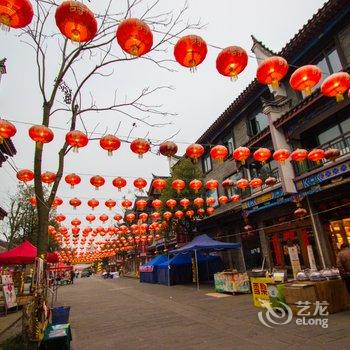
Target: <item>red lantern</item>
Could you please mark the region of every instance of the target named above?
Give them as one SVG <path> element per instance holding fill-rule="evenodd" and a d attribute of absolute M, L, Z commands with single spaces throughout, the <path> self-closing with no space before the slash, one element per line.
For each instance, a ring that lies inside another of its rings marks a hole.
<path fill-rule="evenodd" d="M 103 214 L 99 216 L 99 220 L 104 223 L 105 222 L 109 219 L 108 215 L 104 214 Z"/>
<path fill-rule="evenodd" d="M 243 165 L 245 163 L 246 159 L 250 156 L 250 152 L 249 148 L 245 147 L 238 147 L 238 148 L 234 150 L 232 155 L 233 157 L 236 161 L 240 161 Z"/>
<path fill-rule="evenodd" d="M 65 221 L 66 217 L 62 214 L 60 214 L 56 216 L 55 219 L 56 221 L 60 223 L 61 222 Z"/>
<path fill-rule="evenodd" d="M 74 198 L 70 200 L 69 203 L 72 207 L 73 205 L 73 207 L 75 211 L 77 207 L 81 205 L 81 200 L 77 198 Z"/>
<path fill-rule="evenodd" d="M 190 205 L 190 201 L 186 198 L 182 198 L 184 199 L 181 199 L 179 203 L 180 203 L 181 206 L 185 209 Z"/>
<path fill-rule="evenodd" d="M 195 206 L 199 208 L 203 206 L 204 204 L 204 199 L 200 197 L 196 197 L 198 198 L 195 198 L 193 202 Z"/>
<path fill-rule="evenodd" d="M 350 88 L 350 74 L 349 74 L 345 72 L 339 72 L 331 75 L 324 80 L 321 86 L 321 91 L 324 96 L 331 97 L 336 97 L 336 101 L 339 102 L 343 100 L 344 100 L 343 94 Z"/>
<path fill-rule="evenodd" d="M 138 200 L 136 202 L 136 206 L 138 210 L 144 210 L 147 206 L 147 201 L 143 199 Z"/>
<path fill-rule="evenodd" d="M 216 201 L 215 202 L 215 198 L 211 197 L 207 197 L 209 198 L 206 198 L 206 202 L 207 206 L 214 206 Z"/>
<path fill-rule="evenodd" d="M 208 207 L 206 210 L 207 215 L 209 216 L 213 214 L 215 210 L 213 207 Z"/>
<path fill-rule="evenodd" d="M 52 172 L 43 172 L 45 173 L 41 174 L 41 181 L 46 184 L 51 185 L 56 179 L 56 174 Z"/>
<path fill-rule="evenodd" d="M 232 79 L 237 79 L 238 74 L 239 74 L 244 70 L 247 65 L 248 61 L 248 56 L 245 50 L 240 47 L 236 46 L 231 46 L 222 50 L 219 54 L 216 60 L 216 67 L 219 73 Z"/>
<path fill-rule="evenodd" d="M 52 204 L 53 207 L 57 207 L 63 204 L 63 200 L 59 197 L 55 197 Z"/>
<path fill-rule="evenodd" d="M 168 211 L 166 211 L 166 213 L 165 211 L 163 215 L 164 219 L 166 219 L 168 222 L 172 217 L 172 213 Z"/>
<path fill-rule="evenodd" d="M 73 236 L 78 236 L 80 231 L 80 228 L 76 227 L 74 227 L 71 229 Z"/>
<path fill-rule="evenodd" d="M 124 51 L 128 53 L 133 56 L 141 56 L 147 53 L 151 50 L 153 43 L 153 36 L 151 31 L 148 25 L 144 22 L 138 19 L 134 18 L 126 19 L 120 23 L 117 29 L 116 35 L 118 43 Z"/>
<path fill-rule="evenodd" d="M 43 125 L 33 125 L 29 130 L 29 135 L 32 140 L 40 144 L 48 143 L 52 141 L 54 137 L 52 130 L 47 127 Z"/>
<path fill-rule="evenodd" d="M 175 155 L 177 154 L 178 148 L 176 144 L 174 142 L 170 141 L 164 141 L 159 147 L 159 153 L 163 155 L 168 157 L 169 159 Z"/>
<path fill-rule="evenodd" d="M 126 220 L 130 223 L 134 221 L 136 217 L 135 214 L 131 213 L 127 214 L 125 218 L 126 218 Z"/>
<path fill-rule="evenodd" d="M 193 180 L 189 183 L 189 187 L 197 193 L 202 187 L 203 186 L 202 181 L 195 179 Z"/>
<path fill-rule="evenodd" d="M 161 215 L 157 212 L 153 212 L 151 215 L 152 220 L 155 221 L 159 220 L 160 216 Z"/>
<path fill-rule="evenodd" d="M 99 201 L 93 198 L 94 199 L 91 199 L 87 202 L 88 206 L 92 208 L 93 211 L 95 207 L 99 206 Z"/>
<path fill-rule="evenodd" d="M 30 24 L 32 20 L 33 16 L 33 9 L 30 0 L 0 0 L 0 26 L 2 25 L 7 27 L 16 28 L 22 28 Z"/>
<path fill-rule="evenodd" d="M 253 178 L 250 182 L 250 187 L 255 188 L 260 188 L 262 186 L 263 182 L 260 178 Z"/>
<path fill-rule="evenodd" d="M 114 187 L 118 188 L 119 193 L 120 192 L 122 188 L 126 186 L 127 183 L 125 179 L 121 177 L 118 177 L 114 179 L 112 183 Z"/>
<path fill-rule="evenodd" d="M 271 151 L 269 149 L 265 148 L 259 148 L 258 150 L 254 152 L 253 157 L 255 160 L 261 162 L 263 165 L 271 156 Z"/>
<path fill-rule="evenodd" d="M 326 149 L 324 156 L 324 158 L 330 160 L 335 161 L 340 155 L 340 150 L 338 149 L 332 148 L 327 150 Z"/>
<path fill-rule="evenodd" d="M 207 52 L 207 46 L 205 41 L 200 37 L 196 35 L 189 35 L 183 37 L 179 39 L 174 48 L 174 55 L 177 62 L 183 66 L 191 69 L 191 71 L 195 70 L 198 65 L 202 63 L 206 56 Z"/>
<path fill-rule="evenodd" d="M 307 214 L 307 210 L 303 208 L 299 207 L 301 208 L 297 208 L 294 212 L 294 215 L 299 218 L 302 218 L 306 216 Z"/>
<path fill-rule="evenodd" d="M 281 150 L 276 150 L 273 154 L 273 159 L 278 162 L 282 164 L 284 164 L 287 159 L 288 159 L 290 155 L 290 151 L 286 149 L 279 149 Z"/>
<path fill-rule="evenodd" d="M 105 201 L 105 206 L 111 210 L 116 206 L 116 201 L 112 199 L 108 199 L 110 200 Z"/>
<path fill-rule="evenodd" d="M 210 151 L 210 155 L 212 159 L 217 161 L 220 163 L 222 163 L 227 156 L 228 155 L 228 151 L 226 147 L 221 145 L 216 145 L 218 146 L 214 146 Z"/>
<path fill-rule="evenodd" d="M 245 179 L 241 178 L 243 179 L 238 180 L 236 183 L 236 187 L 242 190 L 243 192 L 249 185 L 249 181 Z"/>
<path fill-rule="evenodd" d="M 139 178 L 135 179 L 133 183 L 134 183 L 135 188 L 136 188 L 140 191 L 142 192 L 144 187 L 146 187 L 147 183 L 148 182 L 144 179 L 142 178 Z"/>
<path fill-rule="evenodd" d="M 67 144 L 71 146 L 73 148 L 73 152 L 78 153 L 79 148 L 85 147 L 88 143 L 88 138 L 86 134 L 82 132 L 77 130 L 75 130 L 68 132 L 66 135 L 66 140 Z"/>
<path fill-rule="evenodd" d="M 148 218 L 148 214 L 146 213 L 142 213 L 139 215 L 139 219 L 143 222 L 145 222 Z"/>
<path fill-rule="evenodd" d="M 132 206 L 132 202 L 130 200 L 126 199 L 122 201 L 121 204 L 124 209 L 127 209 L 131 207 Z"/>
<path fill-rule="evenodd" d="M 15 126 L 11 123 L 8 121 L 1 119 L 0 120 L 0 144 L 3 143 L 3 140 L 9 138 L 13 137 L 16 134 L 17 130 Z M 1 13 L 0 15 L 1 17 Z"/>
<path fill-rule="evenodd" d="M 151 204 L 153 208 L 155 208 L 157 210 L 161 208 L 163 203 L 162 202 L 162 201 L 158 199 L 154 199 L 156 200 L 153 200 Z"/>
<path fill-rule="evenodd" d="M 232 187 L 233 187 L 234 184 L 232 180 L 231 179 L 227 179 L 223 181 L 222 184 L 222 185 L 224 189 L 228 189 Z"/>
<path fill-rule="evenodd" d="M 16 176 L 19 181 L 26 182 L 32 181 L 34 178 L 34 174 L 31 170 L 27 169 L 23 169 L 23 170 L 18 171 Z"/>
<path fill-rule="evenodd" d="M 171 209 L 172 209 L 177 205 L 177 201 L 173 199 L 170 199 L 166 201 L 166 205 Z"/>
<path fill-rule="evenodd" d="M 95 215 L 91 214 L 90 214 L 86 216 L 86 220 L 90 223 L 94 221 L 96 219 Z"/>
<path fill-rule="evenodd" d="M 206 188 L 209 190 L 214 190 L 218 188 L 218 181 L 213 179 L 212 179 L 206 182 Z"/>
<path fill-rule="evenodd" d="M 310 95 L 313 87 L 318 84 L 322 76 L 322 70 L 315 65 L 305 65 L 295 70 L 291 76 L 289 82 L 293 89 L 299 91 L 303 91 L 306 95 Z"/>
<path fill-rule="evenodd" d="M 183 212 L 179 210 L 180 211 L 176 211 L 174 214 L 174 215 L 177 219 L 181 219 L 184 215 L 184 213 Z"/>
<path fill-rule="evenodd" d="M 65 176 L 65 182 L 68 184 L 70 184 L 72 189 L 73 189 L 75 185 L 78 185 L 81 181 L 81 177 L 74 173 L 72 173 Z"/>
<path fill-rule="evenodd" d="M 166 180 L 159 178 L 158 179 L 154 179 L 152 182 L 152 187 L 159 191 L 161 191 L 166 188 L 167 184 Z"/>
<path fill-rule="evenodd" d="M 190 210 L 186 211 L 186 216 L 188 216 L 191 220 L 194 215 L 194 211 L 193 210 Z"/>
<path fill-rule="evenodd" d="M 185 183 L 184 181 L 180 179 L 177 179 L 172 182 L 172 188 L 178 192 L 176 193 L 181 193 L 179 192 L 185 188 Z"/>
<path fill-rule="evenodd" d="M 204 216 L 205 212 L 205 210 L 201 208 L 197 209 L 197 214 L 202 217 Z"/>
<path fill-rule="evenodd" d="M 191 144 L 191 145 L 187 147 L 186 151 L 186 155 L 190 158 L 196 161 L 199 158 L 203 155 L 205 151 L 203 146 L 199 144 Z"/>
<path fill-rule="evenodd" d="M 104 136 L 100 139 L 100 145 L 103 149 L 108 151 L 108 155 L 111 156 L 113 155 L 113 151 L 114 151 L 118 150 L 121 144 L 121 142 L 118 137 L 109 134 Z"/>
<path fill-rule="evenodd" d="M 220 196 L 218 200 L 220 204 L 220 205 L 224 205 L 227 204 L 228 200 L 228 197 L 224 195 L 222 196 Z"/>
<path fill-rule="evenodd" d="M 76 218 L 71 221 L 71 225 L 76 227 L 81 225 L 81 221 L 77 218 Z"/>
<path fill-rule="evenodd" d="M 303 149 L 296 149 L 290 155 L 292 160 L 297 162 L 301 162 L 305 160 L 307 158 L 308 154 L 307 150 Z"/>
<path fill-rule="evenodd" d="M 29 202 L 34 208 L 37 204 L 36 196 L 31 196 L 29 200 Z"/>
<path fill-rule="evenodd" d="M 105 179 L 101 176 L 98 175 L 91 177 L 90 181 L 91 185 L 92 185 L 95 187 L 95 191 L 96 190 L 100 189 L 98 188 L 104 185 L 105 183 Z"/>
<path fill-rule="evenodd" d="M 314 149 L 308 153 L 308 159 L 315 162 L 320 162 L 322 158 L 323 159 L 325 155 L 325 151 L 321 149 Z"/>
<path fill-rule="evenodd" d="M 279 87 L 279 81 L 281 81 L 288 72 L 288 65 L 287 61 L 283 58 L 278 56 L 274 56 L 266 59 L 260 63 L 258 67 L 256 76 L 258 81 L 262 84 L 267 85 L 271 85 L 275 89 Z"/>
<path fill-rule="evenodd" d="M 114 220 L 118 221 L 122 220 L 122 216 L 120 214 L 116 214 L 114 217 Z"/>
<path fill-rule="evenodd" d="M 149 151 L 150 147 L 150 143 L 146 140 L 138 138 L 131 142 L 130 147 L 131 151 L 134 153 L 138 154 L 139 158 L 143 158 L 143 154 L 147 153 Z"/>
<path fill-rule="evenodd" d="M 268 186 L 272 186 L 276 184 L 277 183 L 277 179 L 274 177 L 270 177 L 272 176 L 268 177 L 265 181 L 265 184 Z"/>
<path fill-rule="evenodd" d="M 231 196 L 231 201 L 234 202 L 239 202 L 240 200 L 240 196 L 236 194 Z"/>
<path fill-rule="evenodd" d="M 95 36 L 97 32 L 97 22 L 93 14 L 86 5 L 78 1 L 65 1 L 57 7 L 55 15 L 56 24 L 60 31 L 64 36 L 72 41 L 77 42 L 86 42 L 92 40 Z"/>

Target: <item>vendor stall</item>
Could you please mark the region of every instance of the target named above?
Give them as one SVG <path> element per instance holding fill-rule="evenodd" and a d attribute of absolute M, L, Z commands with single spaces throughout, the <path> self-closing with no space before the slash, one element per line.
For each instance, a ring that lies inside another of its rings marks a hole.
<path fill-rule="evenodd" d="M 241 293 L 250 293 L 250 287 L 249 278 L 247 273 L 239 273 L 235 270 L 233 271 L 227 271 L 219 272 L 214 275 L 215 286 L 215 290 L 218 292 Z"/>
<path fill-rule="evenodd" d="M 158 266 L 169 259 L 166 255 L 158 255 L 149 261 L 145 264 L 140 266 L 139 270 L 140 272 L 140 282 L 151 283 L 157 283 L 157 274 Z"/>

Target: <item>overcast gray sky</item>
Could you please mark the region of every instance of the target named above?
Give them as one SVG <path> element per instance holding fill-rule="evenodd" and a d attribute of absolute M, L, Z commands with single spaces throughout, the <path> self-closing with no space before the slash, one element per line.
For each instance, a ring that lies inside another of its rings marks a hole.
<path fill-rule="evenodd" d="M 257 64 L 253 58 L 249 58 L 248 66 L 235 83 L 222 76 L 216 71 L 215 60 L 219 50 L 209 47 L 206 59 L 198 68 L 195 74 L 176 64 L 170 64 L 178 70 L 174 73 L 163 70 L 144 60 L 138 60 L 117 65 L 112 76 L 106 79 L 98 78 L 87 88 L 87 92 L 92 91 L 98 103 L 108 103 L 113 97 L 115 89 L 118 89 L 118 97 L 134 96 L 145 86 L 155 87 L 161 85 L 173 85 L 174 91 L 160 92 L 147 101 L 156 104 L 162 104 L 164 110 L 178 114 L 166 120 L 174 124 L 163 128 L 150 128 L 139 122 L 132 133 L 133 137 L 144 137 L 148 133 L 148 138 L 162 140 L 180 129 L 174 140 L 179 146 L 179 154 L 183 153 L 188 143 L 194 142 L 243 90 L 254 77 Z M 203 37 L 208 43 L 223 47 L 238 45 L 250 52 L 252 44 L 251 33 L 273 50 L 279 51 L 323 4 L 324 0 L 296 0 L 292 1 L 276 0 L 248 0 L 244 1 L 220 0 L 216 1 L 188 0 L 189 8 L 184 18 L 195 21 L 199 18 L 208 25 L 203 30 L 194 33 Z M 123 195 L 132 200 L 133 187 L 132 182 L 134 178 L 141 176 L 149 180 L 151 174 L 164 175 L 168 174 L 168 163 L 165 157 L 148 154 L 141 161 L 130 150 L 126 143 L 110 158 L 99 146 L 95 140 L 77 154 L 71 152 L 66 158 L 65 173 L 110 175 L 105 184 L 97 193 L 89 183 L 90 176 L 82 176 L 82 183 L 73 190 L 62 180 L 58 193 L 67 204 L 70 198 L 77 196 L 82 199 L 83 204 L 77 211 L 73 211 L 69 205 L 62 206 L 59 210 L 71 220 L 75 216 L 84 216 L 91 212 L 86 204 L 88 199 L 94 197 L 103 201 L 111 197 L 117 200 Z M 0 86 L 0 114 L 2 118 L 41 124 L 41 103 L 36 78 L 36 69 L 32 50 L 17 37 L 15 29 L 8 32 L 0 31 L 0 57 L 8 57 L 7 66 L 8 74 L 3 76 Z M 119 122 L 122 124 L 117 134 L 123 136 L 129 133 L 133 121 L 119 114 L 102 112 L 98 114 L 89 114 L 85 120 L 87 126 L 90 131 L 99 123 L 97 132 L 114 132 Z M 19 169 L 33 167 L 34 145 L 28 135 L 28 125 L 16 124 L 18 131 L 13 140 L 18 152 L 13 160 Z M 14 172 L 6 162 L 0 170 L 0 205 L 7 209 L 7 194 L 15 191 L 17 183 Z M 57 171 L 57 151 L 65 136 L 65 132 L 55 130 L 55 140 L 44 148 L 43 171 Z M 120 175 L 126 177 L 130 184 L 127 190 L 118 193 L 111 183 L 112 178 Z M 178 11 L 182 5 L 181 1 L 160 0 L 159 12 L 171 9 Z M 57 49 L 53 44 L 49 57 L 49 68 L 54 74 L 57 63 Z M 55 126 L 66 127 L 67 116 L 57 114 L 50 123 Z M 114 5 L 121 9 L 125 8 L 125 0 L 116 0 Z M 98 10 L 106 0 L 91 3 L 94 10 Z M 95 214 L 108 213 L 106 207 L 100 205 Z M 173 48 L 169 46 L 168 57 L 173 58 Z M 52 14 L 52 32 L 56 31 Z M 153 121 L 165 121 L 153 117 Z M 137 17 L 137 11 L 131 15 Z M 116 50 L 120 50 L 116 41 Z"/>

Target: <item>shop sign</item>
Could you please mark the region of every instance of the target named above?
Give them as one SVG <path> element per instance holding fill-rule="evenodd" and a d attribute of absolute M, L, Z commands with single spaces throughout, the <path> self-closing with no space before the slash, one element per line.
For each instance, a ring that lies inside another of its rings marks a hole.
<path fill-rule="evenodd" d="M 311 271 L 312 270 L 317 270 L 317 268 L 314 255 L 312 245 L 307 245 L 307 249 L 308 257 Z"/>
<path fill-rule="evenodd" d="M 12 308 L 17 306 L 16 299 L 16 295 L 14 285 L 12 278 L 12 276 L 8 275 L 3 275 L 1 276 L 3 288 L 3 293 L 5 301 L 6 307 L 7 309 Z"/>
<path fill-rule="evenodd" d="M 273 199 L 277 199 L 278 198 L 283 197 L 284 193 L 281 187 L 272 191 L 259 196 L 251 199 L 243 203 L 242 204 L 242 209 L 248 209 L 256 206 L 260 204 L 265 203 Z"/>
<path fill-rule="evenodd" d="M 264 307 L 266 302 L 270 303 L 269 302 L 270 296 L 269 298 L 268 288 L 268 284 L 273 282 L 273 279 L 268 277 L 251 277 L 251 281 L 252 291 L 254 306 L 259 307 Z"/>
<path fill-rule="evenodd" d="M 154 266 L 152 265 L 148 265 L 150 266 L 140 266 L 139 268 L 139 272 L 153 272 Z"/>
<path fill-rule="evenodd" d="M 288 253 L 290 258 L 293 274 L 294 279 L 296 279 L 297 275 L 301 270 L 300 259 L 299 261 L 298 249 L 296 245 L 288 247 Z"/>

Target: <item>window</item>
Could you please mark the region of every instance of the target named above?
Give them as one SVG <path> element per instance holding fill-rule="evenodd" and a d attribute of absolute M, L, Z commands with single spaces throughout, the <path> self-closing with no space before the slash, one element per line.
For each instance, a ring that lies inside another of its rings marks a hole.
<path fill-rule="evenodd" d="M 324 79 L 330 75 L 330 74 L 338 72 L 342 70 L 342 65 L 340 60 L 338 54 L 337 50 L 334 48 L 330 49 L 330 50 L 322 52 L 321 54 L 315 62 L 315 66 L 316 65 L 322 70 L 323 74 L 320 83 L 315 87 L 319 87 Z"/>
<path fill-rule="evenodd" d="M 340 125 L 342 133 L 345 134 L 349 132 L 350 132 L 350 118 L 347 118 L 347 119 L 341 122 Z"/>
<path fill-rule="evenodd" d="M 319 144 L 322 145 L 327 143 L 335 139 L 341 135 L 341 131 L 339 125 L 336 125 L 319 134 L 318 137 Z"/>
<path fill-rule="evenodd" d="M 234 148 L 234 143 L 233 136 L 230 135 L 228 136 L 227 137 L 223 139 L 223 144 L 228 150 L 228 157 L 232 155 Z"/>
<path fill-rule="evenodd" d="M 203 165 L 204 173 L 207 173 L 212 170 L 212 165 L 210 155 L 206 155 L 203 160 Z"/>
<path fill-rule="evenodd" d="M 271 161 L 262 165 L 259 163 L 253 163 L 249 165 L 249 180 L 254 179 L 252 178 L 258 177 L 262 179 L 263 181 L 267 179 L 270 176 L 276 177 L 277 180 L 279 178 L 278 169 L 278 165 L 276 161 L 275 160 L 271 160 Z"/>
<path fill-rule="evenodd" d="M 254 116 L 250 118 L 249 123 L 250 121 L 250 127 L 252 135 L 256 135 L 268 126 L 268 119 L 267 117 L 264 113 L 260 112 L 259 112 L 254 115 Z"/>

